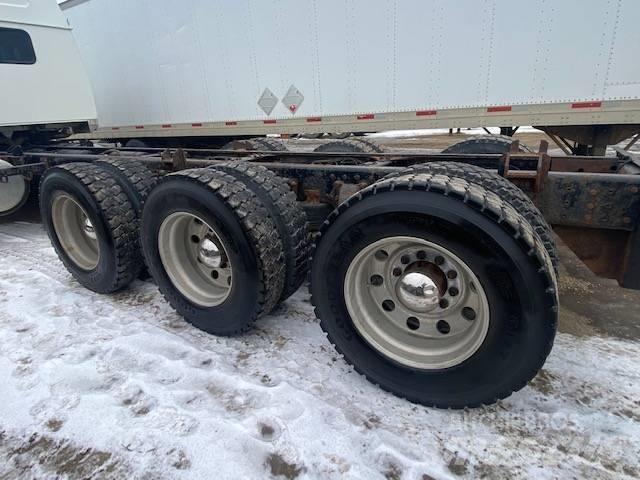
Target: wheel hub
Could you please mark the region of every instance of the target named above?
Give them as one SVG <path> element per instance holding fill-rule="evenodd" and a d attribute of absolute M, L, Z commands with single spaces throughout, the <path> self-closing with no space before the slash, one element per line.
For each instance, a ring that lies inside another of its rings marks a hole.
<path fill-rule="evenodd" d="M 161 260 L 166 271 L 172 282 L 179 291 L 192 302 L 203 307 L 211 307 L 219 305 L 226 300 L 232 289 L 232 267 L 225 249 L 223 241 L 215 229 L 191 213 L 183 212 L 176 212 L 163 219 L 158 235 L 158 244 Z"/>
<path fill-rule="evenodd" d="M 51 210 L 53 226 L 60 245 L 66 254 L 79 268 L 89 271 L 93 269 L 98 265 L 100 257 L 100 247 L 95 229 L 85 210 L 74 197 L 64 192 L 56 192 L 53 197 Z"/>
<path fill-rule="evenodd" d="M 402 303 L 411 309 L 422 312 L 426 312 L 432 310 L 438 306 L 440 298 L 438 286 L 432 278 L 423 273 L 415 271 L 404 274 L 398 282 L 396 287 L 398 296 Z"/>
<path fill-rule="evenodd" d="M 199 261 L 208 267 L 213 268 L 221 268 L 223 261 L 223 256 L 221 250 L 210 235 L 208 235 L 199 243 L 198 257 Z"/>
<path fill-rule="evenodd" d="M 93 240 L 94 240 L 98 239 L 96 234 L 95 229 L 89 218 L 85 216 L 84 219 L 83 226 L 83 230 L 86 236 Z"/>
<path fill-rule="evenodd" d="M 385 238 L 369 245 L 356 255 L 347 269 L 344 287 L 345 303 L 356 329 L 378 351 L 400 363 L 417 369 L 440 369 L 456 365 L 473 355 L 483 342 L 489 326 L 489 309 L 486 295 L 477 277 L 468 265 L 447 248 L 419 238 L 398 236 Z"/>

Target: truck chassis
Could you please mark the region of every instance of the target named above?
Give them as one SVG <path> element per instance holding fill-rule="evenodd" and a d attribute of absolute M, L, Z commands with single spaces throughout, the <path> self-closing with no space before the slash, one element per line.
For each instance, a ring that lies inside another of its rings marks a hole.
<path fill-rule="evenodd" d="M 0 153 L 0 158 L 14 166 L 0 168 L 0 183 L 20 175 L 28 182 L 40 176 L 40 201 L 44 224 L 62 261 L 81 284 L 104 294 L 124 287 L 146 268 L 172 306 L 196 327 L 218 335 L 240 334 L 299 287 L 310 269 L 312 301 L 328 338 L 356 370 L 386 390 L 418 403 L 453 409 L 491 403 L 524 386 L 541 367 L 552 346 L 557 316 L 557 260 L 551 228 L 595 274 L 616 280 L 622 287 L 640 289 L 640 241 L 637 228 L 640 217 L 640 160 L 620 149 L 617 157 L 551 156 L 543 140 L 537 152 L 521 152 L 517 140 L 505 154 L 437 154 L 133 148 L 114 148 L 85 145 L 47 145 L 29 150 Z"/>

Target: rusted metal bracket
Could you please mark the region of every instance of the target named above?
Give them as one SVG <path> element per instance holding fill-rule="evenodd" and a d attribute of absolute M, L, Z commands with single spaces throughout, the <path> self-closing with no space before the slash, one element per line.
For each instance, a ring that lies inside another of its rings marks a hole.
<path fill-rule="evenodd" d="M 187 168 L 187 159 L 185 151 L 183 149 L 179 148 L 173 151 L 167 148 L 161 154 L 162 163 L 166 166 L 175 171 L 181 170 Z"/>
<path fill-rule="evenodd" d="M 516 158 L 531 157 L 531 154 L 523 154 L 519 153 L 519 141 L 515 140 L 512 144 L 509 152 L 505 153 L 500 161 L 499 173 L 504 177 L 512 181 L 529 181 L 532 185 L 531 192 L 538 193 L 543 189 L 545 181 L 551 167 L 551 159 L 547 152 L 549 144 L 544 140 L 541 141 L 537 155 L 537 165 L 535 170 L 510 170 L 511 158 Z"/>
<path fill-rule="evenodd" d="M 333 202 L 334 206 L 336 206 L 342 203 L 348 198 L 359 191 L 369 186 L 369 183 L 365 181 L 361 181 L 357 183 L 348 183 L 340 180 L 336 180 L 333 185 L 333 188 L 329 195 Z"/>

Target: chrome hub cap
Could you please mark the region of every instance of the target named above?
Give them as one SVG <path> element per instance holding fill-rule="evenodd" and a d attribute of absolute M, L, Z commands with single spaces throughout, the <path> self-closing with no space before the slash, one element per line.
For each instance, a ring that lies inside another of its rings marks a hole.
<path fill-rule="evenodd" d="M 211 268 L 220 268 L 222 264 L 222 253 L 220 249 L 216 244 L 211 235 L 207 235 L 199 244 L 198 259 L 204 265 Z"/>
<path fill-rule="evenodd" d="M 360 335 L 379 352 L 401 364 L 418 369 L 441 369 L 457 365 L 473 355 L 485 339 L 489 324 L 489 308 L 486 295 L 478 279 L 466 263 L 443 246 L 419 238 L 399 236 L 382 239 L 368 246 L 358 253 L 349 266 L 345 278 L 344 292 L 347 309 Z"/>
<path fill-rule="evenodd" d="M 410 272 L 403 275 L 397 283 L 396 289 L 398 297 L 407 308 L 422 312 L 430 311 L 437 307 L 440 299 L 437 285 L 428 275 L 417 272 Z"/>
<path fill-rule="evenodd" d="M 93 225 L 87 216 L 86 218 L 85 216 L 84 223 L 84 232 L 87 237 L 91 239 L 96 240 L 97 238 Z"/>
<path fill-rule="evenodd" d="M 159 251 L 162 263 L 173 284 L 184 296 L 197 305 L 204 307 L 211 307 L 219 305 L 225 301 L 232 289 L 232 268 L 226 251 L 219 235 L 216 230 L 194 215 L 184 212 L 176 212 L 165 218 L 160 227 L 158 238 Z"/>
<path fill-rule="evenodd" d="M 54 230 L 59 242 L 66 254 L 79 268 L 89 271 L 94 269 L 98 264 L 100 256 L 100 247 L 94 227 L 85 211 L 73 197 L 63 192 L 58 192 L 53 195 L 51 214 Z"/>

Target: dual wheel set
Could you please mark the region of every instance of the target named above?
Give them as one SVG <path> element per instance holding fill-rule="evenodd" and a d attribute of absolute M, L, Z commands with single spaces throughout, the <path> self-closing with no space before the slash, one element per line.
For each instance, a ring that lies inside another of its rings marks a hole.
<path fill-rule="evenodd" d="M 304 214 L 286 181 L 265 168 L 245 162 L 232 162 L 158 177 L 141 163 L 115 159 L 86 163 L 71 163 L 47 169 L 40 183 L 40 198 L 43 221 L 59 257 L 77 280 L 91 290 L 105 294 L 123 288 L 147 270 L 168 302 L 194 326 L 218 336 L 244 333 L 258 318 L 267 314 L 299 288 L 310 273 L 312 301 L 321 326 L 334 346 L 355 369 L 380 387 L 409 400 L 431 406 L 459 408 L 492 403 L 523 387 L 539 371 L 552 346 L 557 318 L 556 253 L 550 229 L 531 201 L 507 180 L 474 166 L 449 163 L 430 163 L 386 177 L 349 198 L 331 214 L 312 243 Z"/>

